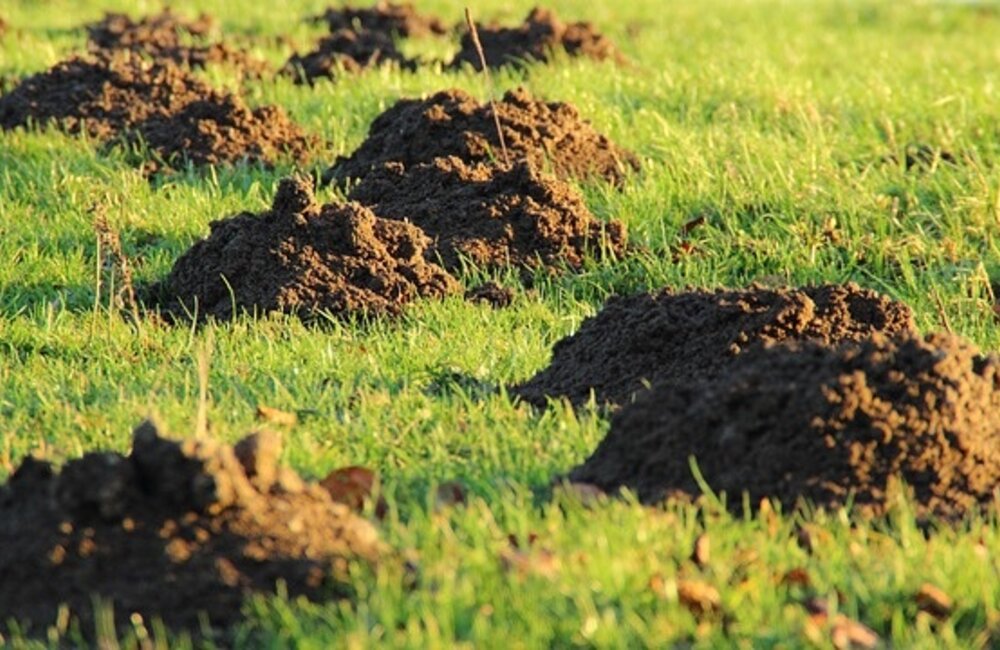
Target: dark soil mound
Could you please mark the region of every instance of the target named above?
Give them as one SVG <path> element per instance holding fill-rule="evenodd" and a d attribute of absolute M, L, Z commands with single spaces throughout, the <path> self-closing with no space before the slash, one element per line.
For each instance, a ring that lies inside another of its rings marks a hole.
<path fill-rule="evenodd" d="M 355 74 L 366 68 L 393 63 L 403 69 L 416 70 L 416 63 L 402 55 L 397 48 L 391 36 L 381 32 L 371 31 L 357 31 L 350 29 L 342 29 L 321 40 L 316 50 L 305 55 L 294 54 L 287 62 L 281 71 L 285 74 L 293 76 L 298 83 L 312 83 L 318 78 L 333 78 L 340 70 Z"/>
<path fill-rule="evenodd" d="M 104 19 L 87 27 L 90 49 L 107 51 L 128 50 L 144 53 L 156 59 L 166 59 L 178 64 L 200 69 L 211 63 L 228 63 L 239 67 L 245 72 L 260 76 L 267 68 L 265 63 L 255 59 L 242 51 L 234 49 L 222 43 L 190 44 L 191 40 L 205 41 L 214 28 L 214 21 L 206 14 L 201 14 L 197 19 L 189 21 L 179 17 L 168 9 L 160 13 L 144 17 L 136 22 L 125 14 L 107 13 Z"/>
<path fill-rule="evenodd" d="M 302 160 L 313 142 L 277 107 L 267 107 L 251 110 L 236 96 L 214 90 L 169 61 L 149 61 L 129 52 L 74 58 L 56 65 L 48 71 L 28 77 L 11 92 L 0 98 L 0 126 L 7 129 L 34 123 L 55 122 L 71 133 L 83 132 L 100 139 L 121 138 L 126 141 L 145 140 L 156 157 L 169 163 L 188 161 L 196 164 L 250 162 L 274 163 L 280 155 Z"/>
<path fill-rule="evenodd" d="M 417 37 L 435 34 L 439 35 L 447 33 L 447 28 L 440 19 L 418 13 L 411 3 L 398 4 L 381 0 L 373 6 L 366 8 L 349 7 L 329 8 L 322 14 L 316 17 L 317 21 L 327 22 L 331 32 L 347 29 L 358 31 L 368 30 L 382 33 L 388 36 Z"/>
<path fill-rule="evenodd" d="M 460 90 L 442 91 L 425 100 L 403 99 L 373 121 L 367 140 L 348 158 L 340 158 L 326 174 L 324 179 L 341 182 L 364 177 L 371 169 L 387 162 L 402 162 L 406 167 L 440 157 L 457 156 L 467 163 L 485 162 L 503 158 L 491 107 Z M 548 103 L 533 99 L 523 88 L 507 92 L 497 107 L 507 149 L 513 159 L 525 159 L 537 167 L 550 165 L 558 177 L 600 177 L 621 184 L 627 171 L 639 169 L 637 158 L 594 130 L 570 104 Z"/>
<path fill-rule="evenodd" d="M 485 303 L 496 309 L 508 307 L 514 301 L 514 292 L 511 288 L 504 287 L 494 282 L 487 282 L 467 290 L 464 295 L 465 299 L 471 302 Z"/>
<path fill-rule="evenodd" d="M 736 357 L 760 342 L 809 339 L 831 344 L 846 340 L 858 340 L 879 332 L 890 334 L 915 330 L 910 309 L 906 306 L 853 284 L 774 290 L 755 286 L 745 290 L 688 291 L 676 293 L 670 290 L 610 299 L 599 313 L 583 322 L 578 332 L 556 343 L 550 366 L 511 391 L 527 401 L 543 406 L 548 397 L 565 397 L 578 406 L 588 400 L 592 390 L 598 403 L 623 404 L 648 385 L 671 380 L 683 383 L 700 378 L 714 378 L 726 373 Z"/>
<path fill-rule="evenodd" d="M 832 348 L 817 342 L 772 345 L 745 355 L 725 374 L 696 381 L 678 381 L 661 384 L 615 415 L 609 433 L 590 459 L 573 471 L 570 478 L 612 490 L 626 485 L 648 502 L 677 493 L 692 495 L 701 493 L 688 466 L 692 455 L 711 489 L 726 492 L 731 505 L 737 510 L 744 490 L 754 505 L 763 497 L 775 498 L 790 508 L 801 498 L 822 506 L 841 506 L 852 500 L 862 514 L 881 515 L 893 499 L 894 477 L 901 477 L 912 490 L 920 516 L 959 517 L 990 501 L 1000 482 L 1000 357 L 982 357 L 974 346 L 950 335 L 933 335 L 924 340 L 910 333 L 894 339 L 880 335 Z"/>
<path fill-rule="evenodd" d="M 565 183 L 542 174 L 523 161 L 510 166 L 478 164 L 469 166 L 457 157 L 449 157 L 407 167 L 400 163 L 388 163 L 371 171 L 351 191 L 349 198 L 369 206 L 376 214 L 387 218 L 412 222 L 430 236 L 434 243 L 433 255 L 439 256 L 447 269 L 460 269 L 462 257 L 482 266 L 499 267 L 513 265 L 525 268 L 544 267 L 555 271 L 564 266 L 579 268 L 589 254 L 619 253 L 624 250 L 626 239 L 624 226 L 619 222 L 602 223 L 592 215 L 580 196 Z"/>
<path fill-rule="evenodd" d="M 135 430 L 131 455 L 93 452 L 67 464 L 58 475 L 47 463 L 28 458 L 0 490 L 0 621 L 30 622 L 36 634 L 55 622 L 59 604 L 66 603 L 86 634 L 93 634 L 92 596 L 113 603 L 117 625 L 124 626 L 135 611 L 148 623 L 158 616 L 169 626 L 199 632 L 199 613 L 204 612 L 213 625 L 225 626 L 239 621 L 241 602 L 252 592 L 273 592 L 276 581 L 284 581 L 290 594 L 318 597 L 336 594 L 336 574 L 343 574 L 349 559 L 376 560 L 380 550 L 375 529 L 316 485 L 303 482 L 293 471 L 276 466 L 281 442 L 275 435 L 255 434 L 233 448 L 206 440 L 170 441 L 160 437 L 154 425 L 146 421 Z"/>
<path fill-rule="evenodd" d="M 405 304 L 420 297 L 440 297 L 458 290 L 457 282 L 441 268 L 423 259 L 429 240 L 417 227 L 403 222 L 377 218 L 370 210 L 354 203 L 318 206 L 307 183 L 293 178 L 281 181 L 271 210 L 260 215 L 247 213 L 212 223 L 210 237 L 195 244 L 175 264 L 166 281 L 155 291 L 180 303 L 169 310 L 178 314 L 180 308 L 203 317 L 230 318 L 234 311 L 256 312 L 281 311 L 309 316 L 322 309 L 341 315 L 391 315 L 399 313 Z"/>
<path fill-rule="evenodd" d="M 550 60 L 554 51 L 563 50 L 571 57 L 587 57 L 598 60 L 612 60 L 622 63 L 624 59 L 611 41 L 600 33 L 588 21 L 565 24 L 549 9 L 533 8 L 522 25 L 513 28 L 496 25 L 477 25 L 477 29 L 488 67 L 520 65 L 534 61 L 546 63 Z M 482 68 L 472 36 L 468 32 L 463 35 L 460 50 L 451 63 L 452 68 L 468 64 L 478 70 Z"/>

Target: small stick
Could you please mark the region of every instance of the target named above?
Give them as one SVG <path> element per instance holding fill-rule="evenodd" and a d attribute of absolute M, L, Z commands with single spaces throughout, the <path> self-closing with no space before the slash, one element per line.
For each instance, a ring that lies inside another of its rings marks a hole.
<path fill-rule="evenodd" d="M 495 100 L 493 84 L 485 56 L 473 18 L 470 9 L 466 6 L 465 11 L 466 22 L 475 48 L 479 57 L 483 73 L 486 79 L 489 92 L 489 99 L 490 103 L 496 130 L 498 135 L 503 157 L 505 164 L 509 165 L 510 161 L 504 138 Z"/>

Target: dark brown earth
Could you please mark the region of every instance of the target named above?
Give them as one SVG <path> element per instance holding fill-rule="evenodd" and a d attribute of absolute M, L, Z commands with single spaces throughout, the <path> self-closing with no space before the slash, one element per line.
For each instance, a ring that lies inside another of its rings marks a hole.
<path fill-rule="evenodd" d="M 514 292 L 511 288 L 504 287 L 494 282 L 487 282 L 467 290 L 464 295 L 465 299 L 471 302 L 485 303 L 497 309 L 508 307 L 513 302 L 514 296 Z"/>
<path fill-rule="evenodd" d="M 407 166 L 441 157 L 456 156 L 469 164 L 503 159 L 490 103 L 481 103 L 463 91 L 455 89 L 439 92 L 427 99 L 402 99 L 375 119 L 364 142 L 350 157 L 340 157 L 323 178 L 343 184 L 350 179 L 363 178 L 371 169 L 387 162 L 400 162 Z M 549 166 L 559 178 L 602 177 L 618 185 L 629 171 L 638 170 L 639 162 L 635 155 L 619 147 L 598 132 L 569 104 L 544 102 L 532 98 L 526 90 L 518 88 L 507 93 L 497 107 L 507 149 L 513 160 L 525 159 L 538 168 Z"/>
<path fill-rule="evenodd" d="M 176 442 L 161 437 L 154 425 L 146 421 L 134 431 L 132 453 L 91 452 L 69 463 L 57 474 L 47 462 L 27 458 L 0 491 L 0 622 L 13 618 L 30 625 L 28 632 L 41 633 L 55 621 L 59 605 L 64 602 L 80 621 L 83 634 L 93 635 L 92 596 L 114 603 L 117 626 L 124 627 L 135 612 L 148 624 L 160 617 L 168 627 L 200 632 L 199 614 L 204 612 L 213 625 L 223 627 L 239 621 L 242 602 L 249 594 L 273 592 L 277 581 L 284 581 L 289 594 L 318 598 L 345 594 L 340 584 L 351 560 L 376 561 L 381 549 L 375 529 L 317 485 L 304 482 L 294 471 L 277 466 L 281 440 L 273 434 L 254 434 L 233 447 L 202 439 Z"/>
<path fill-rule="evenodd" d="M 282 73 L 294 77 L 297 83 L 312 83 L 319 78 L 333 78 L 340 72 L 356 73 L 368 68 L 392 63 L 403 69 L 412 70 L 416 69 L 416 62 L 403 56 L 396 46 L 391 36 L 381 32 L 366 30 L 341 29 L 322 39 L 315 50 L 305 55 L 294 54 L 283 67 Z"/>
<path fill-rule="evenodd" d="M 151 170 L 161 169 L 167 163 L 219 164 L 245 161 L 272 164 L 283 156 L 302 161 L 313 142 L 277 107 L 248 108 L 238 96 L 214 90 L 170 61 L 150 61 L 129 51 L 114 54 L 104 53 L 72 58 L 47 71 L 26 78 L 12 91 L 0 97 L 0 126 L 9 129 L 33 123 L 55 122 L 71 133 L 85 133 L 100 140 L 145 141 L 158 161 L 148 165 Z"/>
<path fill-rule="evenodd" d="M 604 253 L 623 253 L 626 242 L 625 228 L 619 221 L 600 222 L 591 213 L 578 193 L 568 185 L 535 169 L 523 161 L 510 166 L 481 164 L 467 165 L 458 158 L 448 157 L 406 167 L 401 163 L 388 163 L 371 171 L 350 191 L 349 198 L 368 206 L 381 217 L 409 221 L 427 233 L 433 242 L 432 257 L 439 257 L 448 270 L 461 269 L 464 258 L 483 267 L 515 266 L 527 269 L 540 267 L 555 271 L 565 267 L 580 268 L 588 256 L 598 257 Z"/>
<path fill-rule="evenodd" d="M 882 516 L 899 495 L 897 476 L 912 490 L 918 517 L 958 518 L 993 500 L 1000 479 L 1000 357 L 983 357 L 974 345 L 952 335 L 930 335 L 925 340 L 911 333 L 892 338 L 877 334 L 870 339 L 832 347 L 817 341 L 772 344 L 742 356 L 724 374 L 692 380 L 664 382 L 615 414 L 609 433 L 592 456 L 570 474 L 570 480 L 594 484 L 609 491 L 627 486 L 649 503 L 673 495 L 697 496 L 701 491 L 692 476 L 688 458 L 693 455 L 706 482 L 714 491 L 725 492 L 734 511 L 741 509 L 741 494 L 747 492 L 753 505 L 765 497 L 777 499 L 790 509 L 801 499 L 823 507 L 840 507 L 852 499 L 857 513 Z"/>
<path fill-rule="evenodd" d="M 543 406 L 548 398 L 564 397 L 577 406 L 588 401 L 592 390 L 598 404 L 622 405 L 649 385 L 665 381 L 688 382 L 698 379 L 710 380 L 725 374 L 738 356 L 758 343 L 794 340 L 816 340 L 830 345 L 845 340 L 858 340 L 879 332 L 887 334 L 916 331 L 909 307 L 854 284 L 817 286 L 803 289 L 767 289 L 757 285 L 745 290 L 681 291 L 666 290 L 610 299 L 598 314 L 585 321 L 577 332 L 554 345 L 551 364 L 525 383 L 513 388 L 512 393 L 531 403 Z"/>
<path fill-rule="evenodd" d="M 444 23 L 439 18 L 418 13 L 410 2 L 400 4 L 379 0 L 373 6 L 362 8 L 348 6 L 342 7 L 329 7 L 323 14 L 316 16 L 315 20 L 327 23 L 331 32 L 347 29 L 358 31 L 366 30 L 383 33 L 387 36 L 416 37 L 445 34 L 448 30 Z"/>
<path fill-rule="evenodd" d="M 532 62 L 549 62 L 554 52 L 562 50 L 572 57 L 586 57 L 598 60 L 612 60 L 623 64 L 624 59 L 612 42 L 598 31 L 588 22 L 563 23 L 552 10 L 535 7 L 528 15 L 523 23 L 516 27 L 505 27 L 494 24 L 476 26 L 488 67 L 495 68 L 507 65 L 519 66 Z M 461 49 L 449 65 L 455 67 L 470 65 L 477 70 L 481 70 L 482 66 L 471 34 L 467 32 L 462 36 Z"/>
<path fill-rule="evenodd" d="M 148 55 L 156 59 L 166 59 L 178 64 L 196 68 L 204 68 L 209 64 L 224 63 L 236 66 L 245 73 L 260 76 L 267 68 L 267 64 L 250 56 L 245 52 L 219 42 L 205 43 L 214 29 L 214 20 L 205 13 L 193 20 L 186 20 L 167 10 L 135 20 L 124 14 L 110 12 L 100 21 L 87 26 L 90 49 L 107 51 L 130 50 Z"/>
<path fill-rule="evenodd" d="M 210 224 L 211 236 L 193 245 L 176 263 L 163 284 L 154 291 L 167 301 L 169 312 L 178 315 L 184 311 L 227 320 L 234 312 L 286 312 L 308 317 L 322 310 L 341 316 L 377 316 L 398 314 L 406 303 L 422 297 L 435 298 L 459 291 L 457 283 L 445 270 L 423 258 L 430 240 L 416 227 L 408 223 L 378 218 L 369 210 L 355 203 L 317 205 L 308 182 L 287 178 L 280 183 L 271 209 L 261 214 L 244 213 Z"/>

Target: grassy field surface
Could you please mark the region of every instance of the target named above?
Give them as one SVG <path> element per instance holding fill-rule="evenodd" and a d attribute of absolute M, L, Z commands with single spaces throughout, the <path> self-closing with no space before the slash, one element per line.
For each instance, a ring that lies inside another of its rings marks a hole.
<path fill-rule="evenodd" d="M 654 288 L 855 281 L 911 304 L 924 331 L 949 327 L 987 349 L 1000 349 L 993 287 L 1000 275 L 1000 4 L 948 2 L 744 2 L 740 0 L 596 2 L 554 0 L 548 3 L 567 19 L 589 19 L 618 43 L 632 63 L 629 67 L 568 60 L 494 75 L 499 90 L 522 85 L 546 99 L 572 102 L 597 128 L 644 158 L 644 170 L 620 191 L 601 184 L 580 186 L 595 215 L 619 218 L 648 253 L 555 279 L 541 278 L 501 312 L 456 299 L 416 305 L 396 322 L 309 327 L 292 318 L 244 319 L 197 329 L 131 321 L 95 298 L 96 244 L 91 205 L 102 204 L 142 282 L 160 278 L 213 219 L 268 206 L 277 183 L 292 168 L 189 171 L 152 185 L 119 154 L 103 154 L 96 143 L 50 131 L 0 133 L 0 479 L 32 452 L 61 462 L 95 448 L 125 450 L 133 425 L 152 412 L 177 436 L 193 433 L 199 392 L 198 354 L 209 354 L 209 415 L 212 434 L 230 441 L 255 428 L 258 404 L 299 413 L 299 423 L 286 431 L 286 462 L 310 477 L 350 464 L 377 470 L 390 507 L 380 533 L 398 552 L 374 570 L 358 570 L 353 601 L 310 604 L 275 598 L 253 600 L 236 639 L 263 647 L 830 647 L 837 639 L 830 627 L 813 623 L 801 601 L 813 594 L 899 648 L 1000 646 L 1000 524 L 982 519 L 923 535 L 903 505 L 888 523 L 853 525 L 846 512 L 736 518 L 711 505 L 646 508 L 627 498 L 584 507 L 574 496 L 552 492 L 550 481 L 586 458 L 608 428 L 603 414 L 556 403 L 542 412 L 511 401 L 502 387 L 527 378 L 547 363 L 551 347 L 612 295 Z M 489 90 L 481 76 L 428 66 L 413 74 L 388 68 L 303 88 L 284 80 L 244 81 L 220 68 L 202 74 L 217 84 L 239 89 L 252 104 L 278 103 L 309 131 L 328 141 L 315 167 L 359 145 L 371 120 L 398 98 L 459 86 L 485 99 Z M 82 25 L 110 10 L 152 13 L 160 2 L 0 0 L 0 14 L 11 26 L 0 42 L 0 77 L 9 79 L 45 69 L 86 45 Z M 277 3 L 175 0 L 179 13 L 210 12 L 228 38 L 279 65 L 292 51 L 269 37 L 286 33 L 304 52 L 323 31 L 300 20 L 326 6 L 323 0 Z M 718 589 L 721 613 L 697 618 L 680 601 L 677 585 L 693 580 Z M 955 611 L 943 622 L 919 612 L 914 593 L 929 582 L 952 596 Z M 477 17 L 520 21 L 532 2 L 487 0 L 474 5 Z M 908 171 L 902 161 L 908 145 L 949 151 L 957 160 Z M 466 505 L 434 508 L 435 485 L 456 479 L 467 487 Z M 456 39 L 406 43 L 409 52 L 442 57 L 457 49 Z M 463 4 L 448 0 L 429 0 L 418 7 L 458 22 Z M 711 561 L 701 568 L 688 559 L 698 534 L 711 539 Z M 796 567 L 809 576 L 811 588 L 781 582 Z M 190 640 L 157 634 L 160 643 L 183 648 Z M 685 240 L 693 251 L 675 260 L 670 251 Z M 683 225 L 701 216 L 705 224 L 685 235 Z M 811 552 L 800 543 L 802 526 L 810 530 Z M 6 643 L 29 644 L 4 629 Z M 522 549 L 511 561 L 511 534 Z"/>

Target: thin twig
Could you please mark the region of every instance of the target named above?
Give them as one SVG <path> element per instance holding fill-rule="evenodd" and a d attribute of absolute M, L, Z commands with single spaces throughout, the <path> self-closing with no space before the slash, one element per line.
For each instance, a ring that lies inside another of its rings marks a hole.
<path fill-rule="evenodd" d="M 465 11 L 466 22 L 475 48 L 479 57 L 482 71 L 486 79 L 489 93 L 489 99 L 495 126 L 498 136 L 505 165 L 509 165 L 510 161 L 497 109 L 492 80 L 481 43 L 479 37 L 470 9 L 466 6 Z"/>

